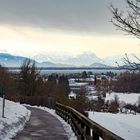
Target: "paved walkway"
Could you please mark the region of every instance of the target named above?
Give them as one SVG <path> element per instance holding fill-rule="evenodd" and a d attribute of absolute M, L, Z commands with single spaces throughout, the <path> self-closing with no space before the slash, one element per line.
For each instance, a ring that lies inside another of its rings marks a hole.
<path fill-rule="evenodd" d="M 53 116 L 47 112 L 42 110 L 28 107 L 29 110 L 31 110 L 31 117 L 29 121 L 25 127 L 24 130 L 19 133 L 13 140 L 68 140 L 68 139 L 62 125 L 60 121 L 58 120 Z"/>

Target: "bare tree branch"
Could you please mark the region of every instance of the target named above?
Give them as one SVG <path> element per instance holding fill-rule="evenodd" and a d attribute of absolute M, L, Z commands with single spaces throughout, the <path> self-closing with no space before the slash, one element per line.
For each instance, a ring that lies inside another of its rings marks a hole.
<path fill-rule="evenodd" d="M 129 65 L 129 70 L 137 72 L 140 72 L 140 59 L 135 55 L 134 54 L 134 59 L 135 57 L 138 62 L 132 62 L 129 58 L 127 54 L 125 54 L 124 61 L 124 62 L 128 67 Z"/>
<path fill-rule="evenodd" d="M 110 10 L 113 16 L 111 20 L 111 21 L 117 28 L 118 29 L 123 31 L 140 39 L 140 0 L 126 0 L 126 2 L 128 6 L 128 11 L 124 12 L 122 12 L 117 8 L 116 8 L 112 5 L 110 6 Z M 124 14 L 125 12 L 126 16 Z"/>
<path fill-rule="evenodd" d="M 125 11 L 121 11 L 117 8 L 116 8 L 112 5 L 110 5 L 110 8 L 109 8 L 113 16 L 111 20 L 111 21 L 115 27 L 120 30 L 129 34 L 130 35 L 134 36 L 139 39 L 140 39 L 140 0 L 126 0 L 127 8 L 127 10 Z M 125 54 L 124 61 L 124 63 L 130 67 L 130 70 L 136 71 L 140 72 L 140 58 L 139 58 L 135 55 L 134 54 L 134 59 L 135 57 L 137 61 L 133 62 L 129 59 L 127 54 Z"/>

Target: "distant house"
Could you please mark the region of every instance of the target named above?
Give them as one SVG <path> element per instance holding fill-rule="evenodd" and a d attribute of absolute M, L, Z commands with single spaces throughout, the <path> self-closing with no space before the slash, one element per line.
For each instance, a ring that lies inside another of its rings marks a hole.
<path fill-rule="evenodd" d="M 110 78 L 106 75 L 102 75 L 104 74 L 100 75 L 97 75 L 97 79 L 100 80 L 104 79 L 108 79 Z"/>
<path fill-rule="evenodd" d="M 75 82 L 75 80 L 74 79 L 70 79 L 69 82 L 69 84 L 70 90 L 76 93 L 81 91 L 85 91 L 86 93 L 86 90 L 89 84 L 85 82 Z"/>
<path fill-rule="evenodd" d="M 95 91 L 95 88 L 92 86 L 90 85 L 86 87 L 86 91 L 89 93 L 90 92 Z"/>
<path fill-rule="evenodd" d="M 79 78 L 74 80 L 76 80 L 76 82 L 88 83 L 90 85 L 94 85 L 95 79 L 93 78 Z"/>

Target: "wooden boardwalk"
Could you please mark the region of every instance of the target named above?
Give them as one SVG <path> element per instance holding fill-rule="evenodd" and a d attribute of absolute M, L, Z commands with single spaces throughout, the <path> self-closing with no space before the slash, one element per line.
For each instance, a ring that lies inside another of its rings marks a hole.
<path fill-rule="evenodd" d="M 42 110 L 29 107 L 28 108 L 30 111 L 31 109 L 31 117 L 29 121 L 25 127 L 24 130 L 19 133 L 13 140 L 68 140 L 67 136 L 62 125 L 60 121 L 58 120 L 53 116 L 47 112 Z"/>

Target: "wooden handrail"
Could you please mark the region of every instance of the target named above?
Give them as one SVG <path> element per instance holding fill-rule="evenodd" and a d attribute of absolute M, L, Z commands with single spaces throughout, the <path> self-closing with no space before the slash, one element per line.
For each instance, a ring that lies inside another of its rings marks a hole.
<path fill-rule="evenodd" d="M 70 124 L 78 139 L 79 140 L 99 140 L 99 138 L 102 138 L 104 140 L 124 140 L 124 139 L 118 136 L 105 128 L 93 121 L 88 118 L 79 112 L 72 108 L 68 106 L 60 104 L 61 103 L 56 103 L 56 113 L 60 116 L 66 121 Z"/>

